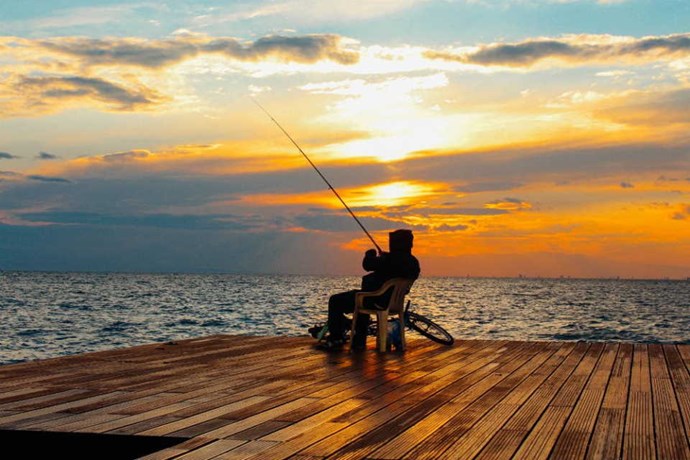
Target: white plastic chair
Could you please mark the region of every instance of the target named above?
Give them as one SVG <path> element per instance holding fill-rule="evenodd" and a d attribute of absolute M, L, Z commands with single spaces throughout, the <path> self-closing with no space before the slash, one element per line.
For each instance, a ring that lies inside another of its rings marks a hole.
<path fill-rule="evenodd" d="M 400 337 L 403 351 L 406 345 L 405 338 L 404 307 L 405 294 L 406 296 L 415 280 L 403 278 L 394 278 L 385 282 L 379 290 L 368 292 L 358 292 L 355 296 L 355 307 L 353 315 L 351 334 L 351 346 L 354 341 L 355 327 L 358 315 L 360 314 L 375 314 L 378 328 L 377 345 L 378 350 L 382 352 L 386 351 L 388 328 L 387 329 L 389 315 L 397 315 L 400 322 Z M 376 297 L 382 295 L 391 288 L 393 288 L 390 299 L 386 307 L 376 308 L 365 308 L 364 303 L 365 298 Z"/>

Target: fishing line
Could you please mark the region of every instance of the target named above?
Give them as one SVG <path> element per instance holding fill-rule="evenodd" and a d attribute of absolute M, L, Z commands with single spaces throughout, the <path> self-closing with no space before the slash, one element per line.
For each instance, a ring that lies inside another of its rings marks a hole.
<path fill-rule="evenodd" d="M 354 219 L 374 245 L 377 249 L 379 253 L 383 252 L 374 239 L 354 213 L 331 184 L 312 161 L 297 143 L 272 115 L 254 98 L 250 96 L 250 99 L 265 113 L 286 136 L 299 151 L 328 186 L 345 208 Z"/>

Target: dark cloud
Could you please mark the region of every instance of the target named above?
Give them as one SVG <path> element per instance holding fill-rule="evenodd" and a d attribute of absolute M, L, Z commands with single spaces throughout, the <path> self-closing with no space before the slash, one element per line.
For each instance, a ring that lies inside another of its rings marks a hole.
<path fill-rule="evenodd" d="M 568 43 L 552 40 L 543 40 L 541 41 L 530 41 L 517 44 L 493 45 L 486 47 L 475 53 L 471 54 L 467 57 L 468 62 L 476 64 L 489 65 L 508 65 L 519 66 L 530 65 L 542 59 L 552 57 L 559 57 L 563 58 L 577 56 L 581 58 L 590 58 L 595 50 L 590 46 L 574 46 Z"/>
<path fill-rule="evenodd" d="M 149 41 L 129 39 L 103 39 L 81 38 L 57 38 L 48 40 L 41 40 L 37 44 L 47 50 L 80 58 L 90 65 L 114 65 L 125 64 L 146 67 L 160 67 L 178 62 L 184 59 L 197 55 L 199 51 L 198 45 L 193 42 L 186 42 L 182 40 L 155 40 Z"/>
<path fill-rule="evenodd" d="M 454 232 L 463 231 L 469 228 L 469 226 L 465 225 L 450 225 L 444 224 L 440 226 L 434 228 L 435 231 L 444 232 Z"/>
<path fill-rule="evenodd" d="M 690 162 L 690 148 L 686 145 L 672 146 L 648 143 L 650 144 L 633 144 L 610 147 L 536 149 L 532 150 L 504 150 L 444 156 L 409 159 L 403 164 L 408 176 L 419 179 L 427 178 L 451 183 L 478 182 L 490 181 L 532 183 L 536 181 L 541 182 L 561 183 L 609 177 L 631 176 L 640 173 L 662 173 L 670 171 L 686 171 Z"/>
<path fill-rule="evenodd" d="M 56 155 L 51 154 L 47 152 L 41 151 L 37 156 L 36 158 L 42 160 L 52 160 L 60 158 Z"/>
<path fill-rule="evenodd" d="M 167 40 L 116 39 L 62 38 L 38 41 L 38 45 L 51 51 L 80 58 L 86 65 L 131 65 L 145 67 L 158 68 L 173 64 L 203 54 L 220 54 L 239 61 L 256 61 L 267 58 L 277 58 L 291 62 L 313 63 L 322 60 L 329 60 L 344 64 L 355 64 L 359 58 L 358 53 L 345 49 L 341 45 L 342 37 L 331 34 L 316 34 L 300 36 L 284 36 L 276 35 L 263 37 L 253 42 L 247 42 L 228 37 L 212 38 L 193 36 L 185 36 Z"/>
<path fill-rule="evenodd" d="M 69 180 L 64 178 L 39 175 L 25 175 L 20 173 L 9 171 L 0 171 L 0 181 L 10 178 L 14 181 L 27 179 L 33 181 L 53 183 L 72 183 Z M 9 202 L 12 198 L 12 190 L 8 190 L 6 198 L 7 198 Z M 7 206 L 7 202 L 5 205 Z"/>
<path fill-rule="evenodd" d="M 647 37 L 625 42 L 617 42 L 603 43 L 599 40 L 594 40 L 587 36 L 558 39 L 532 39 L 517 43 L 493 44 L 482 46 L 477 51 L 466 53 L 441 52 L 431 50 L 424 53 L 427 58 L 490 66 L 495 65 L 521 67 L 530 66 L 544 59 L 555 58 L 571 62 L 608 61 L 620 59 L 635 59 L 633 60 L 668 58 L 690 55 L 690 34 L 678 34 L 661 37 Z"/>
<path fill-rule="evenodd" d="M 27 178 L 28 179 L 36 181 L 44 182 L 65 183 L 71 183 L 71 181 L 67 179 L 58 177 L 54 177 L 38 175 L 28 175 Z"/>
<path fill-rule="evenodd" d="M 620 185 L 621 188 L 634 188 L 634 184 L 632 184 L 628 182 L 621 182 Z"/>
<path fill-rule="evenodd" d="M 100 78 L 94 78 L 70 76 L 66 77 L 30 77 L 22 76 L 14 84 L 15 89 L 22 92 L 27 100 L 27 104 L 31 107 L 40 107 L 45 106 L 49 107 L 53 104 L 83 98 L 90 98 L 108 104 L 112 109 L 125 111 L 152 105 L 161 101 L 162 97 L 156 92 L 145 87 L 133 88 L 128 88 L 112 83 Z"/>
<path fill-rule="evenodd" d="M 20 158 L 7 152 L 1 152 L 0 150 L 0 159 L 15 159 Z"/>
<path fill-rule="evenodd" d="M 277 57 L 286 61 L 293 61 L 305 63 L 311 63 L 323 60 L 331 60 L 343 64 L 356 64 L 360 58 L 357 53 L 342 49 L 340 45 L 341 38 L 337 35 L 325 34 L 324 35 L 290 36 L 270 36 L 261 38 L 250 44 L 244 45 L 232 39 L 216 39 L 204 45 L 202 49 L 208 52 L 219 52 L 234 59 L 256 61 L 266 57 Z"/>
<path fill-rule="evenodd" d="M 684 205 L 680 211 L 674 213 L 671 217 L 675 220 L 681 220 L 690 219 L 690 205 Z"/>

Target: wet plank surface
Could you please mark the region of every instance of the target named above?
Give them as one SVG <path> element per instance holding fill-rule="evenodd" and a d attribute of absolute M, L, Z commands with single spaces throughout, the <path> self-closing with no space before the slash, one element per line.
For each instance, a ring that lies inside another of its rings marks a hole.
<path fill-rule="evenodd" d="M 690 459 L 690 345 L 548 342 L 459 341 L 451 348 L 411 337 L 406 353 L 376 353 L 372 340 L 366 353 L 325 353 L 313 349 L 311 338 L 216 336 L 171 343 L 142 346 L 0 367 L 0 430 L 10 430 L 187 438 L 184 442 L 145 457 L 153 459 L 278 459 L 282 458 L 399 459 L 623 458 L 628 459 Z"/>

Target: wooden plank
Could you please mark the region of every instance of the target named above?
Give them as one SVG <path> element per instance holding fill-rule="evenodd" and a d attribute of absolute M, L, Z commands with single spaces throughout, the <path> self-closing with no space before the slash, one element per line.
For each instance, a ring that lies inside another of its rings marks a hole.
<path fill-rule="evenodd" d="M 344 446 L 384 425 L 412 408 L 426 398 L 431 397 L 450 385 L 464 385 L 469 386 L 471 381 L 480 379 L 478 369 L 486 369 L 486 374 L 494 368 L 486 365 L 491 362 L 492 352 L 498 344 L 482 344 L 485 348 L 479 348 L 471 355 L 472 359 L 463 360 L 463 363 L 451 364 L 436 371 L 434 377 L 426 384 L 420 387 L 421 382 L 413 381 L 395 390 L 395 399 L 380 398 L 372 400 L 370 404 L 366 406 L 366 410 L 359 413 L 359 419 L 349 420 L 350 424 L 342 430 L 329 434 L 321 430 L 319 434 L 324 436 L 322 440 L 311 440 L 317 442 L 300 453 L 305 455 L 322 456 L 330 455 Z M 302 442 L 290 443 L 285 447 L 280 448 L 281 453 L 293 454 L 298 451 L 289 451 L 286 447 L 302 448 Z M 277 454 L 276 448 L 268 452 L 272 455 Z M 396 401 L 405 401 L 405 404 L 395 404 Z M 438 398 L 439 404 L 446 398 Z"/>
<path fill-rule="evenodd" d="M 559 440 L 560 432 L 565 425 L 580 397 L 582 391 L 597 363 L 603 348 L 602 344 L 594 343 L 589 349 L 569 378 L 558 391 L 539 421 L 526 438 L 516 453 L 514 458 L 546 458 Z M 593 393 L 587 400 L 588 404 L 597 397 Z"/>
<path fill-rule="evenodd" d="M 546 410 L 544 414 L 534 428 L 523 442 L 513 458 L 516 460 L 534 460 L 547 459 L 557 439 L 571 412 L 571 408 L 566 406 L 549 406 Z"/>
<path fill-rule="evenodd" d="M 690 373 L 690 344 L 678 344 L 676 347 L 685 364 L 686 368 Z"/>
<path fill-rule="evenodd" d="M 70 409 L 61 412 L 62 418 L 50 421 L 45 421 L 29 425 L 33 429 L 37 429 L 51 431 L 57 430 L 65 432 L 82 430 L 85 428 L 109 421 L 118 419 L 124 416 L 116 412 L 119 408 L 125 407 L 133 402 L 125 400 L 120 403 L 108 405 L 104 405 L 97 403 L 93 404 L 94 407 L 103 406 L 102 407 L 86 412 L 77 411 L 77 413 L 72 413 Z M 146 397 L 137 399 L 139 401 L 148 399 L 153 400 L 158 399 L 159 395 L 151 395 Z"/>
<path fill-rule="evenodd" d="M 175 458 L 181 460 L 205 460 L 214 458 L 231 450 L 240 446 L 246 442 L 244 441 L 229 439 L 219 439 L 191 451 Z"/>
<path fill-rule="evenodd" d="M 196 437 L 171 447 L 153 453 L 142 457 L 138 460 L 167 460 L 175 458 L 199 448 L 204 445 L 214 442 L 216 440 L 199 437 Z"/>
<path fill-rule="evenodd" d="M 488 458 L 503 459 L 512 458 L 521 445 L 533 430 L 555 397 L 569 380 L 570 376 L 583 364 L 583 359 L 591 353 L 597 353 L 597 349 L 593 351 L 588 343 L 577 343 L 570 354 L 566 358 L 539 386 L 487 444 L 484 448 L 481 455 Z M 586 366 L 592 361 L 584 361 Z"/>
<path fill-rule="evenodd" d="M 580 459 L 584 457 L 604 398 L 605 389 L 608 384 L 618 350 L 618 344 L 614 343 L 605 344 L 603 352 L 575 405 L 572 412 L 557 441 L 552 452 L 552 457 L 565 460 L 572 459 Z"/>
<path fill-rule="evenodd" d="M 25 399 L 28 397 L 36 397 L 54 393 L 54 388 L 34 387 L 20 387 L 10 391 L 9 386 L 6 386 L 7 389 L 0 394 L 0 411 L 3 404 Z"/>
<path fill-rule="evenodd" d="M 220 417 L 241 407 L 245 407 L 253 404 L 262 402 L 268 398 L 267 396 L 254 396 L 238 401 L 189 417 L 185 417 L 180 420 L 162 425 L 158 427 L 143 431 L 139 435 L 158 436 L 169 435 L 172 433 L 209 420 Z"/>
<path fill-rule="evenodd" d="M 677 347 L 672 345 L 668 345 L 663 347 L 678 405 L 685 429 L 686 439 L 690 440 L 690 370 L 685 365 Z"/>
<path fill-rule="evenodd" d="M 313 398 L 299 398 L 293 401 L 255 415 L 233 422 L 228 420 L 228 424 L 204 434 L 205 437 L 218 438 L 225 438 L 237 433 L 241 432 L 265 422 L 270 421 L 282 414 L 286 413 L 313 401 Z"/>
<path fill-rule="evenodd" d="M 524 343 L 511 343 L 507 353 L 498 359 L 490 355 L 483 359 L 475 360 L 466 367 L 470 373 L 429 395 L 415 404 L 398 414 L 394 413 L 395 417 L 384 417 L 385 422 L 381 423 L 374 429 L 364 433 L 362 437 L 354 442 L 346 443 L 337 453 L 338 458 L 360 458 L 381 447 L 389 440 L 390 434 L 404 431 L 417 423 L 426 416 L 436 411 L 447 412 L 450 418 L 458 414 L 461 409 L 468 406 L 505 377 L 499 373 L 503 366 L 513 366 L 522 361 L 529 359 L 534 353 L 530 351 L 531 345 Z M 320 443 L 319 448 L 331 449 L 333 447 Z M 303 454 L 308 454 L 312 452 L 308 450 Z M 445 413 L 442 417 L 448 417 Z"/>
<path fill-rule="evenodd" d="M 232 435 L 232 439 L 249 440 L 256 440 L 276 431 L 292 424 L 292 422 L 286 422 L 271 420 L 269 420 L 240 432 Z"/>
<path fill-rule="evenodd" d="M 650 365 L 647 345 L 641 344 L 634 344 L 630 386 L 623 441 L 623 458 L 631 460 L 636 459 L 656 459 L 653 413 L 653 404 L 651 388 Z"/>
<path fill-rule="evenodd" d="M 148 420 L 160 420 L 162 416 L 167 416 L 187 407 L 190 402 L 178 402 L 180 403 L 171 404 L 167 406 L 161 407 L 130 416 L 126 416 L 107 422 L 84 426 L 74 430 L 80 432 L 105 433 L 114 432 L 119 429 Z M 173 420 L 179 420 L 175 416 Z M 124 432 L 131 433 L 129 430 Z M 121 430 L 117 432 L 123 433 Z"/>
<path fill-rule="evenodd" d="M 621 344 L 606 391 L 602 405 L 594 430 L 587 453 L 587 458 L 598 459 L 620 458 L 622 454 L 624 430 L 625 416 L 628 399 L 632 360 L 632 344 Z"/>
<path fill-rule="evenodd" d="M 528 360 L 524 362 L 516 358 L 513 363 L 515 369 L 511 372 L 511 366 L 504 366 L 495 374 L 504 376 L 495 386 L 469 406 L 465 412 L 472 415 L 463 419 L 461 424 L 455 423 L 456 429 L 449 428 L 454 426 L 454 419 L 459 423 L 459 406 L 450 411 L 439 410 L 422 419 L 403 433 L 395 437 L 371 454 L 374 458 L 400 458 L 413 447 L 418 446 L 410 455 L 416 458 L 424 458 L 427 450 L 431 456 L 440 451 L 447 456 L 465 456 L 469 458 L 479 452 L 492 433 L 506 421 L 518 408 L 519 404 L 504 403 L 504 399 L 528 377 L 532 372 L 536 370 L 556 352 L 556 347 L 540 347 L 537 354 L 523 356 Z M 450 443 L 447 450 L 442 446 Z M 432 441 L 436 437 L 441 438 L 436 442 Z M 427 439 L 431 440 L 433 448 L 429 447 L 430 443 Z M 452 433 L 444 434 L 444 429 Z M 489 412 L 488 416 L 483 416 L 485 412 Z M 468 428 L 461 427 L 464 423 Z"/>
<path fill-rule="evenodd" d="M 597 425 L 589 445 L 586 458 L 591 459 L 606 459 L 621 458 L 624 422 L 625 422 L 625 410 L 603 407 L 600 412 L 597 419 Z"/>
<path fill-rule="evenodd" d="M 73 401 L 63 403 L 19 413 L 5 417 L 0 419 L 0 426 L 11 427 L 12 423 L 34 417 L 51 413 L 59 412 L 72 407 L 76 407 L 82 404 L 87 404 L 92 402 L 104 400 L 110 398 L 114 395 L 119 394 L 119 392 L 114 392 L 112 393 L 107 393 Z"/>
<path fill-rule="evenodd" d="M 248 442 L 217 457 L 213 460 L 245 460 L 251 457 L 258 455 L 274 446 L 277 443 L 268 441 L 255 440 Z"/>
<path fill-rule="evenodd" d="M 303 433 L 314 430 L 317 430 L 319 426 L 338 417 L 343 414 L 348 412 L 368 402 L 368 400 L 360 399 L 347 399 L 333 406 L 312 416 L 267 435 L 262 438 L 262 440 L 283 442 L 291 439 Z"/>
<path fill-rule="evenodd" d="M 683 428 L 683 423 L 663 351 L 662 346 L 658 344 L 651 344 L 649 348 L 650 366 L 652 374 L 652 392 L 654 404 L 654 426 L 656 437 L 657 457 L 661 459 L 690 459 L 690 447 Z"/>
<path fill-rule="evenodd" d="M 149 458 L 380 458 L 627 458 L 686 458 L 690 450 L 690 346 L 486 341 L 458 341 L 454 347 L 441 347 L 426 340 L 412 340 L 406 353 L 315 353 L 310 338 L 214 337 L 158 344 L 0 367 L 0 422 L 5 428 L 95 433 L 152 434 L 193 438 L 189 441 L 154 454 Z"/>
<path fill-rule="evenodd" d="M 0 410 L 7 411 L 23 410 L 28 409 L 33 409 L 52 405 L 67 401 L 80 399 L 85 394 L 94 394 L 88 390 L 76 388 L 60 391 L 53 390 L 53 392 L 39 396 L 31 397 L 27 399 L 22 399 L 16 400 L 0 405 Z"/>

